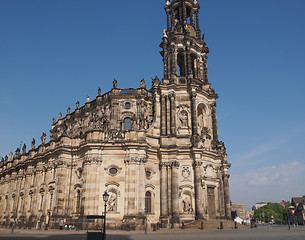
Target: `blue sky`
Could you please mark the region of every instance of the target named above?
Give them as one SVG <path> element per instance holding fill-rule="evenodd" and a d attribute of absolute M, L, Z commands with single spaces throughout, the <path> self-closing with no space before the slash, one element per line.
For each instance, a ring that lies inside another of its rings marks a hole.
<path fill-rule="evenodd" d="M 201 7 L 199 16 L 201 31 L 205 34 L 207 45 L 210 49 L 208 63 L 209 79 L 218 94 L 217 109 L 220 140 L 225 142 L 231 167 L 231 197 L 233 202 L 249 205 L 261 201 L 274 201 L 288 200 L 293 196 L 305 195 L 304 181 L 305 177 L 304 141 L 305 133 L 305 33 L 304 29 L 305 17 L 305 0 L 288 0 L 198 0 Z M 82 106 L 88 94 L 92 100 L 97 94 L 97 90 L 100 86 L 103 93 L 111 90 L 113 78 L 118 79 L 118 87 L 138 87 L 142 78 L 146 79 L 146 84 L 150 86 L 152 77 L 157 76 L 162 79 L 162 62 L 159 45 L 162 39 L 162 31 L 166 24 L 166 16 L 163 8 L 165 1 L 158 0 L 108 1 L 98 0 L 0 0 L 0 110 L 0 156 L 4 156 L 19 147 L 21 141 L 29 146 L 32 138 L 38 143 L 42 132 L 47 132 L 48 140 L 53 117 L 58 118 L 59 111 L 65 113 L 69 105 L 73 111 L 78 100 Z"/>

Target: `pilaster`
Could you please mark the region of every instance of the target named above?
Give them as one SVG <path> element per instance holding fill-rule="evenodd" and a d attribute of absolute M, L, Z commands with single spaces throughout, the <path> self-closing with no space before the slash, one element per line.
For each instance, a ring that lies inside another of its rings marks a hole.
<path fill-rule="evenodd" d="M 171 164 L 171 192 L 172 210 L 172 223 L 178 223 L 180 222 L 179 213 L 179 171 L 179 166 L 180 166 L 179 162 L 175 161 L 172 161 Z"/>
<path fill-rule="evenodd" d="M 196 219 L 198 220 L 203 219 L 203 213 L 204 215 L 203 208 L 203 195 L 201 179 L 201 172 L 200 170 L 203 164 L 203 163 L 201 160 L 195 159 L 193 163 L 194 174 L 195 188 L 195 209 Z"/>

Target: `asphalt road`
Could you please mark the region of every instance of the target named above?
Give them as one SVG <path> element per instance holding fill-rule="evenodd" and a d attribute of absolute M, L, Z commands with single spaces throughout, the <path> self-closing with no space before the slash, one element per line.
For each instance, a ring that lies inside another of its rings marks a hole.
<path fill-rule="evenodd" d="M 180 230 L 180 229 L 163 232 L 150 232 L 146 235 L 141 232 L 130 232 L 110 231 L 107 235 L 107 240 L 156 240 L 154 239 L 163 240 L 197 240 L 201 239 L 218 240 L 284 240 L 298 240 L 305 239 L 305 226 L 292 227 L 289 231 L 287 226 L 276 226 L 278 227 L 265 228 L 234 230 L 197 231 Z M 49 240 L 85 240 L 85 232 L 67 231 L 62 232 L 58 231 L 46 231 L 16 230 L 13 234 L 6 230 L 2 230 L 0 233 L 0 240 L 34 240 L 38 239 Z"/>

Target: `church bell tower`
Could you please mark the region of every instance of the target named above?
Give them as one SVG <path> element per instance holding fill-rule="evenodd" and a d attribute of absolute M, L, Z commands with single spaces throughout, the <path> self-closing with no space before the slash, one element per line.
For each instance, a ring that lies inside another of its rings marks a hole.
<path fill-rule="evenodd" d="M 200 7 L 196 0 L 174 0 L 171 2 L 168 0 L 166 3 L 165 9 L 167 16 L 167 28 L 163 33 L 163 41 L 160 46 L 163 49 L 161 53 L 164 64 L 164 79 L 166 83 L 173 83 L 177 85 L 194 84 L 198 85 L 198 87 L 203 87 L 203 85 L 208 85 L 207 63 L 206 65 L 207 57 L 206 55 L 209 51 L 205 43 L 204 37 L 201 37 L 201 31 L 199 27 L 199 22 L 198 11 Z"/>
<path fill-rule="evenodd" d="M 153 128 L 147 133 L 154 136 L 159 135 L 158 146 L 158 152 L 160 172 L 160 218 L 161 222 L 177 223 L 193 219 L 203 219 L 230 218 L 231 214 L 230 205 L 229 178 L 228 170 L 230 166 L 226 158 L 226 150 L 223 142 L 219 141 L 216 111 L 216 100 L 218 96 L 212 88 L 208 80 L 207 61 L 208 48 L 200 30 L 198 12 L 200 7 L 197 0 L 166 0 L 165 10 L 167 17 L 167 28 L 163 30 L 163 40 L 160 45 L 164 66 L 164 75 L 161 81 L 156 77 L 153 81 L 151 90 L 154 96 L 155 121 Z"/>

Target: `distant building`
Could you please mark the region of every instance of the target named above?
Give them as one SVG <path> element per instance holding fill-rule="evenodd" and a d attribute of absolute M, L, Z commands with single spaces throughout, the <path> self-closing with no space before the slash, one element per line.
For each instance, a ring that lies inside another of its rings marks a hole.
<path fill-rule="evenodd" d="M 279 203 L 284 207 L 286 207 L 286 204 L 284 200 L 283 200 Z"/>
<path fill-rule="evenodd" d="M 291 203 L 291 204 L 294 208 L 295 211 L 294 216 L 297 219 L 295 219 L 299 225 L 304 225 L 305 213 L 305 196 L 301 197 L 296 197 L 292 198 Z"/>
<path fill-rule="evenodd" d="M 232 217 L 235 218 L 235 217 L 239 217 L 244 220 L 247 219 L 247 213 L 246 215 L 245 205 L 243 204 L 238 204 L 232 203 L 231 205 Z"/>
<path fill-rule="evenodd" d="M 257 209 L 266 205 L 267 205 L 267 202 L 260 202 L 255 204 L 255 208 Z"/>

